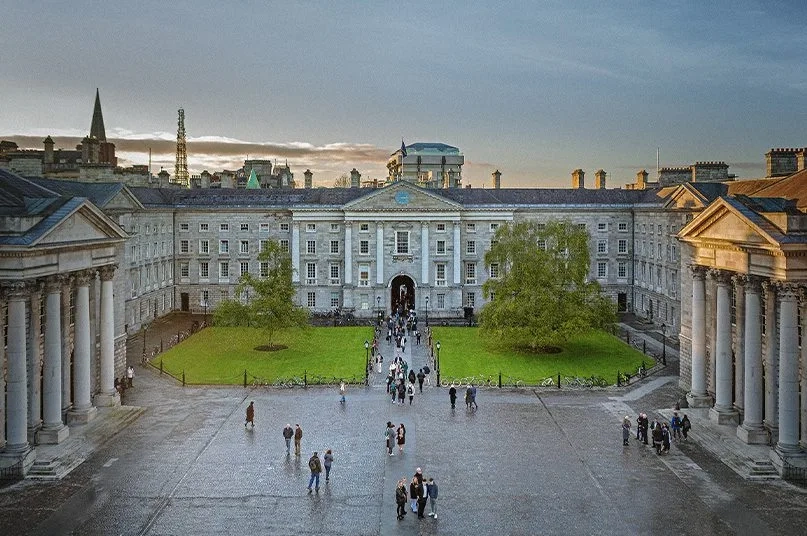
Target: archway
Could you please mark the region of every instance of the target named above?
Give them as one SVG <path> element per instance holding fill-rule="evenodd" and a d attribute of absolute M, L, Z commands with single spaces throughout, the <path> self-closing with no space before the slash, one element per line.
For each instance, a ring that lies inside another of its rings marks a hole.
<path fill-rule="evenodd" d="M 414 308 L 415 302 L 415 284 L 411 277 L 404 275 L 398 275 L 392 279 L 390 286 L 390 301 L 392 313 L 398 312 L 402 313 Z"/>

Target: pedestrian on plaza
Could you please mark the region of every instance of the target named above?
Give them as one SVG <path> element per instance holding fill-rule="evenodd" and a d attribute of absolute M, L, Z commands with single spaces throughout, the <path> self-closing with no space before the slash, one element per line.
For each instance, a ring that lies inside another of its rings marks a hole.
<path fill-rule="evenodd" d="M 426 489 L 421 473 L 420 478 L 416 478 L 417 483 L 416 487 L 417 501 L 417 519 L 424 519 L 425 508 L 427 502 Z"/>
<path fill-rule="evenodd" d="M 246 410 L 246 419 L 244 425 L 246 429 L 248 423 L 251 424 L 252 429 L 254 429 L 254 401 L 251 401 L 249 405 Z"/>
<path fill-rule="evenodd" d="M 623 420 L 622 427 L 622 432 L 623 446 L 629 446 L 629 442 L 631 424 L 629 416 L 625 416 Z"/>
<path fill-rule="evenodd" d="M 403 405 L 405 400 L 406 391 L 406 387 L 403 380 L 400 380 L 397 387 L 398 398 L 401 405 Z"/>
<path fill-rule="evenodd" d="M 127 384 L 128 389 L 133 387 L 134 369 L 133 365 L 128 365 L 126 374 L 127 380 Z"/>
<path fill-rule="evenodd" d="M 329 476 L 334 458 L 333 459 L 332 449 L 327 449 L 323 457 L 323 465 L 325 469 L 326 475 L 326 482 L 330 481 L 329 480 Z"/>
<path fill-rule="evenodd" d="M 642 413 L 641 416 L 642 420 L 641 425 L 641 438 L 644 444 L 648 446 L 648 437 L 649 419 L 646 413 Z"/>
<path fill-rule="evenodd" d="M 466 409 L 469 409 L 470 407 L 471 389 L 470 384 L 468 384 L 465 391 L 465 395 L 464 400 L 466 405 Z"/>
<path fill-rule="evenodd" d="M 303 432 L 299 424 L 296 424 L 294 434 L 295 455 L 300 457 L 301 451 L 301 440 L 303 436 Z"/>
<path fill-rule="evenodd" d="M 282 434 L 284 438 L 286 446 L 287 451 L 287 455 L 290 454 L 290 448 L 291 440 L 294 435 L 294 431 L 291 426 L 288 422 L 287 424 L 283 429 Z"/>
<path fill-rule="evenodd" d="M 417 488 L 419 483 L 417 478 L 413 477 L 409 485 L 410 507 L 413 513 L 417 511 L 418 494 Z"/>
<path fill-rule="evenodd" d="M 377 366 L 377 373 L 380 374 L 382 373 L 382 368 L 383 358 L 380 353 L 379 353 L 376 358 Z"/>
<path fill-rule="evenodd" d="M 455 409 L 455 405 L 457 397 L 457 391 L 454 385 L 452 384 L 449 390 L 449 396 L 452 410 L 453 409 Z"/>
<path fill-rule="evenodd" d="M 421 368 L 416 376 L 418 381 L 419 389 L 420 393 L 422 393 L 423 385 L 423 384 L 425 380 L 425 374 L 422 368 Z"/>
<path fill-rule="evenodd" d="M 394 455 L 393 451 L 395 440 L 396 434 L 394 426 L 389 420 L 386 425 L 385 434 L 385 442 L 389 457 Z"/>
<path fill-rule="evenodd" d="M 346 384 L 344 380 L 341 380 L 339 389 L 340 395 L 340 403 L 344 405 L 346 401 L 345 395 L 346 393 Z"/>
<path fill-rule="evenodd" d="M 477 388 L 474 384 L 470 384 L 470 404 L 474 410 L 478 409 L 478 406 L 476 401 L 477 393 Z"/>
<path fill-rule="evenodd" d="M 428 365 L 424 365 L 423 370 L 425 377 L 426 385 L 430 386 L 430 378 L 429 376 L 431 371 Z"/>
<path fill-rule="evenodd" d="M 661 454 L 662 443 L 663 439 L 663 435 L 660 424 L 656 421 L 654 421 L 652 431 L 653 445 L 656 450 L 657 455 Z"/>
<path fill-rule="evenodd" d="M 389 392 L 391 395 L 391 401 L 394 405 L 396 399 L 397 389 L 396 383 L 392 380 L 389 385 Z"/>
<path fill-rule="evenodd" d="M 642 417 L 643 413 L 639 413 L 636 420 L 637 425 L 636 438 L 637 440 L 641 440 Z"/>
<path fill-rule="evenodd" d="M 429 500 L 430 506 L 430 511 L 428 515 L 436 520 L 437 516 L 437 508 L 438 490 L 438 486 L 434 479 L 430 477 L 427 482 L 427 491 L 426 493 Z"/>
<path fill-rule="evenodd" d="M 398 481 L 396 489 L 397 520 L 401 520 L 406 514 L 406 501 L 407 499 L 406 478 L 402 478 L 402 479 Z"/>
<path fill-rule="evenodd" d="M 421 343 L 421 336 L 420 332 L 417 332 L 416 335 L 416 345 L 418 345 L 418 347 Z"/>
<path fill-rule="evenodd" d="M 681 439 L 681 420 L 677 412 L 674 412 L 670 422 L 670 426 L 672 431 L 672 437 L 675 439 Z"/>
<path fill-rule="evenodd" d="M 417 379 L 416 374 L 413 369 L 408 371 L 408 380 L 409 382 L 414 384 L 416 380 Z"/>
<path fill-rule="evenodd" d="M 662 452 L 669 452 L 671 443 L 671 436 L 669 428 L 666 422 L 661 424 L 662 438 Z"/>
<path fill-rule="evenodd" d="M 403 423 L 401 423 L 397 430 L 397 442 L 399 450 L 399 453 L 403 453 L 404 448 L 406 440 L 406 431 L 405 427 Z"/>
<path fill-rule="evenodd" d="M 684 440 L 688 440 L 688 433 L 691 428 L 691 423 L 687 415 L 685 413 L 681 421 L 681 428 Z"/>
<path fill-rule="evenodd" d="M 312 485 L 315 485 L 315 489 L 318 493 L 319 489 L 320 475 L 322 471 L 322 465 L 317 452 L 314 452 L 308 463 L 311 474 L 308 486 L 309 493 L 312 489 Z"/>
<path fill-rule="evenodd" d="M 409 405 L 411 406 L 413 402 L 413 400 L 415 393 L 415 384 L 412 382 L 410 382 L 407 387 L 406 391 L 409 398 Z"/>

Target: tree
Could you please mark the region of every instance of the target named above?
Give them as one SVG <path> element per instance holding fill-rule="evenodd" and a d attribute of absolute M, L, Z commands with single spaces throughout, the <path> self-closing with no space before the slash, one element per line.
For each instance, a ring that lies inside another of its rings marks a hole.
<path fill-rule="evenodd" d="M 567 221 L 552 221 L 545 224 L 533 222 L 520 222 L 501 226 L 495 235 L 495 239 L 485 257 L 485 264 L 499 270 L 499 278 L 489 278 L 483 286 L 483 293 L 493 298 L 483 308 L 480 314 L 480 330 L 483 337 L 490 343 L 525 349 L 535 352 L 562 344 L 573 334 L 610 325 L 615 321 L 614 303 L 602 294 L 598 282 L 588 280 L 590 262 L 587 231 Z"/>
<path fill-rule="evenodd" d="M 267 241 L 265 247 L 258 257 L 262 267 L 260 276 L 247 273 L 242 275 L 236 288 L 237 297 L 249 293 L 250 298 L 243 304 L 237 299 L 224 301 L 215 310 L 215 320 L 217 325 L 234 326 L 250 326 L 262 328 L 266 331 L 268 347 L 272 348 L 274 336 L 278 329 L 293 327 L 306 327 L 308 323 L 308 311 L 293 302 L 295 292 L 292 282 L 292 267 L 290 255 L 280 249 L 280 245 L 273 241 Z"/>
<path fill-rule="evenodd" d="M 350 176 L 346 174 L 343 174 L 334 180 L 333 187 L 338 188 L 349 188 L 351 185 L 351 180 Z"/>

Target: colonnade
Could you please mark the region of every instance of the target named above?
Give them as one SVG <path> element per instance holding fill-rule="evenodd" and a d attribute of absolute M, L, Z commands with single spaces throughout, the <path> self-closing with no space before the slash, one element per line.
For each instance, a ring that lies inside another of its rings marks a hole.
<path fill-rule="evenodd" d="M 799 345 L 798 318 L 807 319 L 807 301 L 804 288 L 793 282 L 777 281 L 756 276 L 693 265 L 691 269 L 692 279 L 692 338 L 691 391 L 688 396 L 690 405 L 704 407 L 712 404 L 707 385 L 707 366 L 713 364 L 714 403 L 710 411 L 710 418 L 719 423 L 737 423 L 737 437 L 748 443 L 774 443 L 776 452 L 783 457 L 802 454 L 802 449 L 807 447 L 807 344 Z M 713 280 L 715 289 L 712 318 L 707 318 L 706 278 Z M 707 348 L 707 332 L 713 333 L 712 358 L 714 363 L 710 363 Z M 734 295 L 735 327 L 733 332 L 731 315 L 732 295 Z"/>

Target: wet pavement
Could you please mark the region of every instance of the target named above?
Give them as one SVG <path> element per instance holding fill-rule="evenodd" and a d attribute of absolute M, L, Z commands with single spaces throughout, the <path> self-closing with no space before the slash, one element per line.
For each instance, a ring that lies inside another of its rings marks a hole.
<path fill-rule="evenodd" d="M 466 411 L 460 397 L 457 410 L 451 411 L 446 390 L 427 386 L 410 407 L 391 404 L 383 389 L 383 375 L 375 374 L 370 387 L 350 388 L 343 406 L 335 386 L 300 389 L 182 387 L 138 366 L 134 389 L 126 393 L 125 403 L 146 408 L 138 420 L 97 446 L 86 461 L 57 483 L 24 481 L 0 489 L 0 534 L 134 534 L 151 535 L 218 534 L 656 534 L 803 534 L 807 515 L 807 491 L 782 481 L 758 482 L 744 480 L 695 441 L 673 445 L 671 453 L 661 457 L 634 439 L 623 448 L 620 426 L 623 415 L 671 407 L 681 394 L 673 378 L 661 373 L 628 389 L 595 391 L 479 389 L 477 412 Z M 417 466 L 439 483 L 438 519 L 417 520 L 411 511 L 402 522 L 395 519 L 394 486 L 399 478 L 412 476 Z M 307 493 L 309 455 L 332 448 L 335 459 L 330 482 L 322 482 L 319 493 Z M 385 422 L 404 423 L 408 431 L 404 455 L 386 456 L 383 434 Z M 287 423 L 300 423 L 304 431 L 302 457 L 287 456 L 280 429 Z M 417 369 L 426 362 L 425 347 L 408 347 L 406 354 Z M 244 412 L 252 399 L 256 406 L 255 430 L 244 430 Z M 387 359 L 393 353 L 383 342 L 381 349 Z"/>

